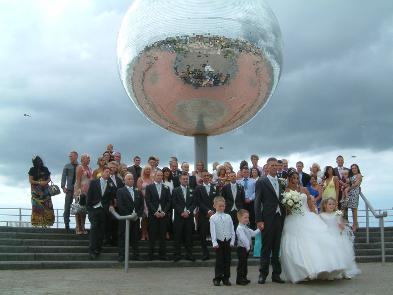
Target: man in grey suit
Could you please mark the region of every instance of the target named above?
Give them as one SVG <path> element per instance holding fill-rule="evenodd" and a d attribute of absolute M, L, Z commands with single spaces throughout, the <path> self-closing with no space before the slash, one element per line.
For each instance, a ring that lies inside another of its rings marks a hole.
<path fill-rule="evenodd" d="M 282 233 L 286 211 L 284 207 L 281 203 L 283 189 L 279 184 L 277 176 L 277 158 L 268 158 L 267 163 L 268 175 L 262 177 L 256 182 L 255 211 L 255 217 L 257 226 L 261 231 L 263 244 L 262 245 L 260 263 L 260 273 L 258 283 L 260 284 L 264 284 L 269 273 L 269 265 L 271 261 L 273 270 L 272 275 L 272 281 L 278 283 L 285 283 L 280 277 L 281 271 L 281 265 L 279 259 L 279 253 Z"/>
<path fill-rule="evenodd" d="M 76 179 L 76 169 L 78 165 L 78 153 L 75 151 L 71 151 L 69 155 L 70 162 L 65 165 L 62 173 L 61 186 L 62 189 L 65 194 L 65 200 L 63 217 L 64 219 L 65 229 L 70 232 L 70 225 L 69 227 L 70 219 L 70 208 L 74 198 L 74 186 Z"/>

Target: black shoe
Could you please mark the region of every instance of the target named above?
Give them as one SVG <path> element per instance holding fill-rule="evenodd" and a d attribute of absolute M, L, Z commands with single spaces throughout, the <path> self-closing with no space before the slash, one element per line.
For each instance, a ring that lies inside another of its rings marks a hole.
<path fill-rule="evenodd" d="M 185 259 L 193 262 L 195 261 L 195 257 L 192 255 L 187 255 Z"/>
<path fill-rule="evenodd" d="M 258 280 L 258 284 L 265 284 L 266 281 L 266 277 L 262 275 L 260 275 Z"/>
<path fill-rule="evenodd" d="M 203 261 L 209 260 L 210 259 L 209 255 L 203 255 L 201 259 Z"/>
<path fill-rule="evenodd" d="M 214 286 L 220 286 L 220 280 L 218 279 L 213 279 L 213 282 Z"/>
<path fill-rule="evenodd" d="M 237 279 L 236 284 L 237 285 L 239 285 L 244 286 L 248 284 L 249 283 L 245 280 L 240 280 L 238 281 Z"/>
<path fill-rule="evenodd" d="M 227 286 L 231 286 L 232 285 L 230 281 L 228 280 L 230 279 L 224 279 L 223 282 L 224 285 Z"/>
<path fill-rule="evenodd" d="M 179 255 L 175 255 L 173 260 L 175 261 L 173 262 L 177 262 L 181 260 L 181 256 Z"/>
<path fill-rule="evenodd" d="M 281 276 L 276 275 L 278 276 L 272 276 L 272 282 L 278 283 L 282 284 L 286 282 L 284 281 L 279 277 Z"/>
<path fill-rule="evenodd" d="M 248 284 L 252 282 L 248 279 L 245 279 L 245 280 L 247 283 Z"/>

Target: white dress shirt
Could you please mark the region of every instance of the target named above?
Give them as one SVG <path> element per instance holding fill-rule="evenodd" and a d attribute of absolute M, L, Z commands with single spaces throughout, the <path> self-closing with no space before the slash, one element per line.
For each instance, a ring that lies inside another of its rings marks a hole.
<path fill-rule="evenodd" d="M 224 241 L 224 240 L 229 241 L 231 246 L 234 246 L 235 240 L 235 233 L 232 219 L 230 215 L 225 213 L 217 212 L 211 216 L 210 221 L 210 226 L 211 236 L 213 247 L 219 246 L 217 240 Z"/>
<path fill-rule="evenodd" d="M 237 185 L 236 183 L 232 183 L 231 181 L 230 185 L 231 183 L 231 189 L 234 201 L 232 209 L 231 210 L 231 211 L 236 210 L 238 210 L 236 206 L 236 202 L 235 201 L 236 201 L 237 189 Z"/>
<path fill-rule="evenodd" d="M 255 237 L 261 231 L 258 229 L 254 230 L 250 229 L 247 225 L 240 223 L 239 223 L 237 228 L 236 230 L 237 242 L 237 246 L 240 247 L 246 248 L 248 252 L 251 248 L 252 244 L 252 237 Z"/>

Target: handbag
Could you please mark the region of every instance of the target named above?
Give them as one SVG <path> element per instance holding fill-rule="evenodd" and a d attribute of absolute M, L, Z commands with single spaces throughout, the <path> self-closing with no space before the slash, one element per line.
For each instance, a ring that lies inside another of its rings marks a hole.
<path fill-rule="evenodd" d="M 59 186 L 55 185 L 51 180 L 49 187 L 48 188 L 50 196 L 54 196 L 60 194 L 61 191 L 60 190 Z"/>
<path fill-rule="evenodd" d="M 79 196 L 75 202 L 71 204 L 70 211 L 71 215 L 74 215 L 84 213 L 86 212 L 86 206 L 82 206 L 80 203 L 80 198 Z"/>

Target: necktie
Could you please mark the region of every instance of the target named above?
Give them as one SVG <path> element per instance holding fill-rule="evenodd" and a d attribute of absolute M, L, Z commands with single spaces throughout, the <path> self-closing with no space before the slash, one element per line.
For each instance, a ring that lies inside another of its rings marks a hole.
<path fill-rule="evenodd" d="M 186 193 L 186 188 L 182 186 L 182 190 L 184 199 L 186 200 L 186 195 L 187 191 Z"/>
<path fill-rule="evenodd" d="M 208 195 L 210 194 L 210 186 L 209 185 L 205 185 L 205 188 Z"/>
<path fill-rule="evenodd" d="M 247 190 L 248 188 L 248 178 L 244 178 L 244 189 Z"/>

